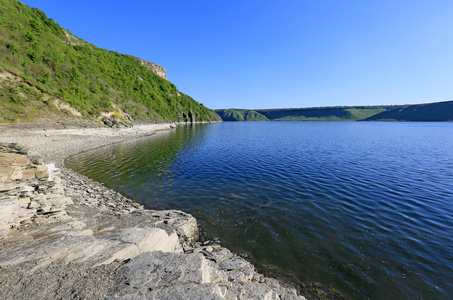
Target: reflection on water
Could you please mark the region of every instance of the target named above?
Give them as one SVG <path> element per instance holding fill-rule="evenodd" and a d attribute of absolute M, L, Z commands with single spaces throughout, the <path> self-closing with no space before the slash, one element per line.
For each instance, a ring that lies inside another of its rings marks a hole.
<path fill-rule="evenodd" d="M 277 267 L 280 272 L 293 274 L 300 280 L 307 282 L 321 282 L 324 286 L 335 288 L 350 298 L 395 299 L 421 298 L 426 299 L 447 299 L 453 294 L 453 238 L 451 233 L 453 228 L 453 123 L 370 123 L 326 122 L 240 122 L 180 127 L 176 130 L 87 152 L 68 159 L 67 165 L 153 208 L 180 209 L 193 214 L 199 221 L 207 239 L 219 239 L 223 245 L 235 251 L 248 253 L 253 260 L 271 269 Z"/>

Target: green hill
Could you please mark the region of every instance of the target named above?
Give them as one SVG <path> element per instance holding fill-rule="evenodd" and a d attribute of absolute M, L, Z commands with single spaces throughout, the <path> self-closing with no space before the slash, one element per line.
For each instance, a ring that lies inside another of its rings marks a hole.
<path fill-rule="evenodd" d="M 286 109 L 255 110 L 271 120 L 282 121 L 356 121 L 368 117 L 386 110 L 389 107 L 383 106 L 358 106 L 354 107 L 322 107 L 308 108 Z"/>
<path fill-rule="evenodd" d="M 268 121 L 267 117 L 257 112 L 252 110 L 230 109 L 226 109 L 222 110 L 215 110 L 216 113 L 221 117 L 223 121 Z"/>
<path fill-rule="evenodd" d="M 284 121 L 352 121 L 361 120 L 382 112 L 394 107 L 392 106 L 359 106 L 351 107 L 346 106 L 342 107 L 325 107 L 303 108 L 277 109 L 255 110 L 231 109 L 215 110 L 215 112 L 221 116 L 224 121 L 252 121 L 261 120 Z"/>
<path fill-rule="evenodd" d="M 299 108 L 279 109 L 259 109 L 255 110 L 235 109 L 214 110 L 222 117 L 223 121 L 252 121 L 259 120 L 282 121 L 453 121 L 453 101 L 433 103 L 414 105 L 373 106 L 352 106 L 330 107 Z"/>
<path fill-rule="evenodd" d="M 165 69 L 159 66 L 132 56 L 102 49 L 76 37 L 49 18 L 41 10 L 27 6 L 16 0 L 0 0 L 0 122 L 29 121 L 39 118 L 52 118 L 56 116 L 66 116 L 86 118 L 99 118 L 102 114 L 117 117 L 124 120 L 175 121 L 212 121 L 221 119 L 214 112 L 177 90 L 176 86 L 166 79 Z"/>
<path fill-rule="evenodd" d="M 446 102 L 441 102 L 425 104 L 413 105 L 408 105 L 400 106 L 390 110 L 382 112 L 378 114 L 369 117 L 364 120 L 371 121 L 453 121 L 453 101 L 448 101 Z"/>

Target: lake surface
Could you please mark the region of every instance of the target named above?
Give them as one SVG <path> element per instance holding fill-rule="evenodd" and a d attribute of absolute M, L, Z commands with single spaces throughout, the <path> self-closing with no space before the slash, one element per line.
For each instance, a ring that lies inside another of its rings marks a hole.
<path fill-rule="evenodd" d="M 83 153 L 67 160 L 66 165 L 152 208 L 182 210 L 192 214 L 198 219 L 205 238 L 215 240 L 234 251 L 247 253 L 253 261 L 269 270 L 291 274 L 303 282 L 317 282 L 340 291 L 347 299 L 453 299 L 453 123 L 330 122 L 226 122 L 182 127 L 150 137 L 129 141 Z"/>

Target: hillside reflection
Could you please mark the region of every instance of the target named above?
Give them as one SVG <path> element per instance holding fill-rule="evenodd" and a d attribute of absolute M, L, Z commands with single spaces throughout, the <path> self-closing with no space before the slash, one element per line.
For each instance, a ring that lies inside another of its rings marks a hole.
<path fill-rule="evenodd" d="M 67 159 L 65 163 L 69 168 L 82 172 L 131 198 L 137 200 L 141 199 L 136 194 L 145 195 L 149 197 L 160 191 L 159 187 L 164 180 L 166 188 L 174 184 L 173 177 L 178 176 L 181 165 L 181 157 L 202 142 L 204 135 L 204 129 L 210 124 L 195 124 L 180 126 L 176 130 L 161 131 L 154 135 L 126 141 L 116 144 L 87 151 Z"/>

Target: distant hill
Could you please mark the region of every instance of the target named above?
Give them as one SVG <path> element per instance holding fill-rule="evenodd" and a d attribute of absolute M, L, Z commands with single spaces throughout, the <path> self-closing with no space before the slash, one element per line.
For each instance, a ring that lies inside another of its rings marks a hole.
<path fill-rule="evenodd" d="M 250 110 L 230 109 L 226 109 L 224 110 L 215 110 L 216 113 L 221 117 L 223 121 L 268 121 L 268 118 L 260 113 L 256 111 Z"/>
<path fill-rule="evenodd" d="M 354 121 L 363 119 L 386 110 L 390 107 L 387 106 L 358 106 L 354 107 L 321 107 L 309 108 L 287 109 L 256 110 L 257 112 L 262 114 L 270 120 L 281 121 Z"/>
<path fill-rule="evenodd" d="M 214 111 L 225 121 L 322 121 L 417 121 L 453 121 L 453 101 L 414 105 L 373 106 L 353 106 L 331 107 L 298 108 L 282 109 L 259 109 L 255 110 L 237 109 L 222 109 Z"/>
<path fill-rule="evenodd" d="M 99 48 L 73 35 L 67 30 L 58 25 L 53 19 L 49 19 L 43 11 L 27 6 L 16 0 L 0 0 L 0 122 L 30 121 L 38 118 L 73 117 L 97 119 L 103 116 L 115 117 L 122 120 L 167 121 L 206 121 L 221 120 L 217 114 L 178 90 L 174 84 L 167 80 L 165 68 L 135 57 Z"/>
<path fill-rule="evenodd" d="M 221 116 L 224 121 L 308 121 L 352 121 L 361 120 L 387 110 L 393 108 L 393 106 L 358 106 L 352 107 L 346 106 L 344 107 L 325 107 L 303 108 L 277 109 L 271 109 L 261 110 L 229 109 L 215 110 L 215 112 Z"/>
<path fill-rule="evenodd" d="M 397 107 L 393 109 L 376 114 L 365 119 L 365 120 L 370 121 L 453 121 L 453 101 L 447 101 L 445 102 L 441 102 L 424 104 L 412 105 L 406 105 Z"/>

